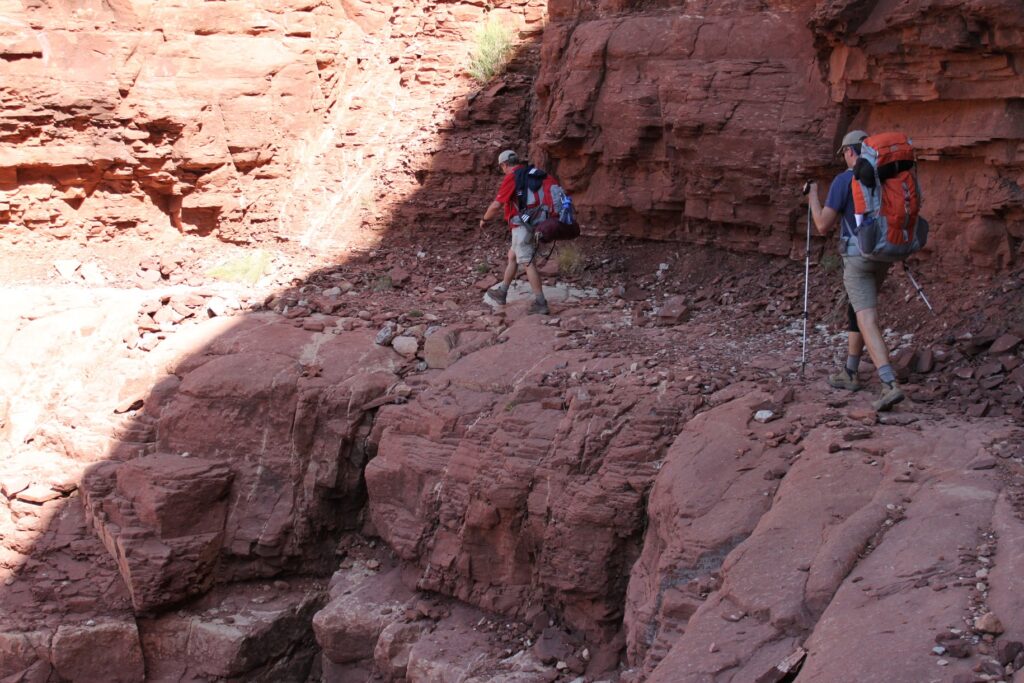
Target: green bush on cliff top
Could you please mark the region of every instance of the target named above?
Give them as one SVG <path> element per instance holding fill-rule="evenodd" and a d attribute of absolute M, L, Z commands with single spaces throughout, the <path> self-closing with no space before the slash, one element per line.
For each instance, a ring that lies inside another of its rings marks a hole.
<path fill-rule="evenodd" d="M 482 84 L 486 83 L 502 71 L 512 54 L 514 45 L 513 40 L 513 31 L 499 20 L 496 16 L 491 15 L 484 24 L 475 30 L 474 47 L 468 72 L 477 81 Z"/>

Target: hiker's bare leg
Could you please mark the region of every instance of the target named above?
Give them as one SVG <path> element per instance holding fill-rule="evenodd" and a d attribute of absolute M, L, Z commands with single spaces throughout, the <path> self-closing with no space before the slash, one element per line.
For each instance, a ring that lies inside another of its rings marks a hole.
<path fill-rule="evenodd" d="M 871 359 L 877 369 L 889 364 L 888 351 L 878 325 L 876 308 L 867 308 L 856 312 L 857 321 L 860 329 L 862 338 Z M 855 333 L 850 333 L 850 348 L 852 349 L 853 338 Z"/>
<path fill-rule="evenodd" d="M 534 264 L 530 263 L 526 269 L 528 280 L 534 295 L 539 296 L 543 294 L 542 285 L 538 270 Z"/>
<path fill-rule="evenodd" d="M 848 355 L 853 356 L 858 358 L 861 357 L 865 346 L 862 333 L 850 331 L 848 334 Z"/>
<path fill-rule="evenodd" d="M 504 273 L 503 282 L 506 288 L 509 287 L 516 276 L 518 271 L 518 267 L 514 250 L 510 249 L 508 253 L 508 262 Z"/>

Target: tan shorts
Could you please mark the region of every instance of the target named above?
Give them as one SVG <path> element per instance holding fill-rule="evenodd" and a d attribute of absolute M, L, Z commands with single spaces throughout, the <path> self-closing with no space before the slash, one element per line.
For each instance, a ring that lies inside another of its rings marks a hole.
<path fill-rule="evenodd" d="M 844 266 L 843 281 L 848 295 L 849 301 L 855 312 L 870 308 L 877 308 L 878 292 L 887 275 L 891 263 L 873 261 L 857 255 L 843 257 Z"/>
<path fill-rule="evenodd" d="M 520 226 L 511 229 L 512 248 L 516 258 L 517 264 L 522 265 L 528 264 L 533 260 L 535 252 L 535 243 L 533 230 Z"/>

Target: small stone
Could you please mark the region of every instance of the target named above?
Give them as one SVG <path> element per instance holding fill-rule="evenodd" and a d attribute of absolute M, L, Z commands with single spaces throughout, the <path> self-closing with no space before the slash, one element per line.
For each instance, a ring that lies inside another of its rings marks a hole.
<path fill-rule="evenodd" d="M 0 492 L 9 499 L 14 498 L 16 494 L 29 488 L 32 483 L 30 479 L 17 475 L 12 475 L 5 478 L 0 484 Z"/>
<path fill-rule="evenodd" d="M 983 400 L 968 407 L 966 412 L 968 416 L 976 418 L 985 417 L 988 413 L 991 405 L 989 401 Z"/>
<path fill-rule="evenodd" d="M 1004 672 L 1003 666 L 998 661 L 991 659 L 985 659 L 980 664 L 980 668 L 981 672 L 988 674 L 992 676 L 1001 677 Z"/>
<path fill-rule="evenodd" d="M 1016 348 L 1022 342 L 1021 338 L 1011 334 L 1004 334 L 993 342 L 992 346 L 989 349 L 989 353 L 993 355 L 998 355 L 1009 352 Z"/>
<path fill-rule="evenodd" d="M 1002 634 L 1005 630 L 1003 625 L 996 615 L 992 612 L 988 612 L 983 615 L 975 619 L 974 628 L 980 632 L 996 635 Z"/>
<path fill-rule="evenodd" d="M 932 652 L 935 654 L 940 656 L 945 654 L 946 652 L 946 648 L 942 646 L 936 646 L 932 648 Z"/>
<path fill-rule="evenodd" d="M 1004 666 L 1012 664 L 1015 660 L 1024 650 L 1024 644 L 1018 641 L 1001 641 L 996 644 L 996 656 L 1000 663 Z"/>
<path fill-rule="evenodd" d="M 935 662 L 940 666 L 946 666 L 949 664 L 948 660 L 943 659 L 939 659 Z"/>
<path fill-rule="evenodd" d="M 415 356 L 419 349 L 419 342 L 415 337 L 407 336 L 396 336 L 391 341 L 391 345 L 394 350 L 405 357 L 410 358 Z"/>
<path fill-rule="evenodd" d="M 986 470 L 994 468 L 996 466 L 997 462 L 996 458 L 990 455 L 980 455 L 972 460 L 968 465 L 968 469 L 973 470 Z"/>
<path fill-rule="evenodd" d="M 395 336 L 396 332 L 395 325 L 389 322 L 382 326 L 375 337 L 375 344 L 384 346 L 389 344 Z"/>
<path fill-rule="evenodd" d="M 766 423 L 776 418 L 776 416 L 774 412 L 770 410 L 758 410 L 754 415 L 754 420 L 761 423 Z"/>
<path fill-rule="evenodd" d="M 47 502 L 61 497 L 61 494 L 48 486 L 39 484 L 34 484 L 24 490 L 17 493 L 16 498 L 22 501 L 40 505 Z"/>
<path fill-rule="evenodd" d="M 381 564 L 377 559 L 371 559 L 366 562 L 367 569 L 376 570 L 380 568 Z"/>
<path fill-rule="evenodd" d="M 843 435 L 843 439 L 847 441 L 854 441 L 868 439 L 873 435 L 873 431 L 869 428 L 865 427 L 858 427 L 846 431 Z"/>
<path fill-rule="evenodd" d="M 961 659 L 969 657 L 972 653 L 969 645 L 963 641 L 953 640 L 945 644 L 946 650 L 946 655 L 956 658 Z"/>

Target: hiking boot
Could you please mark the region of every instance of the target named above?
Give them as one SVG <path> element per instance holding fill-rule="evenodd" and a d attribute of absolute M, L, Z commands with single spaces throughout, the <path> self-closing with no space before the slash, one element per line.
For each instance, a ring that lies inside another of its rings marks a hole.
<path fill-rule="evenodd" d="M 506 303 L 508 290 L 496 286 L 487 290 L 487 296 L 500 305 L 505 305 Z"/>
<path fill-rule="evenodd" d="M 873 408 L 877 411 L 882 412 L 890 410 L 896 404 L 904 400 L 905 396 L 899 387 L 895 382 L 882 382 L 882 389 L 880 398 L 872 403 Z"/>
<path fill-rule="evenodd" d="M 547 302 L 539 302 L 535 300 L 529 307 L 527 312 L 529 316 L 534 314 L 549 315 L 549 308 Z"/>
<path fill-rule="evenodd" d="M 844 367 L 837 372 L 828 377 L 827 383 L 834 388 L 843 389 L 851 391 L 858 391 L 861 387 L 859 380 L 856 374 L 852 374 Z"/>

